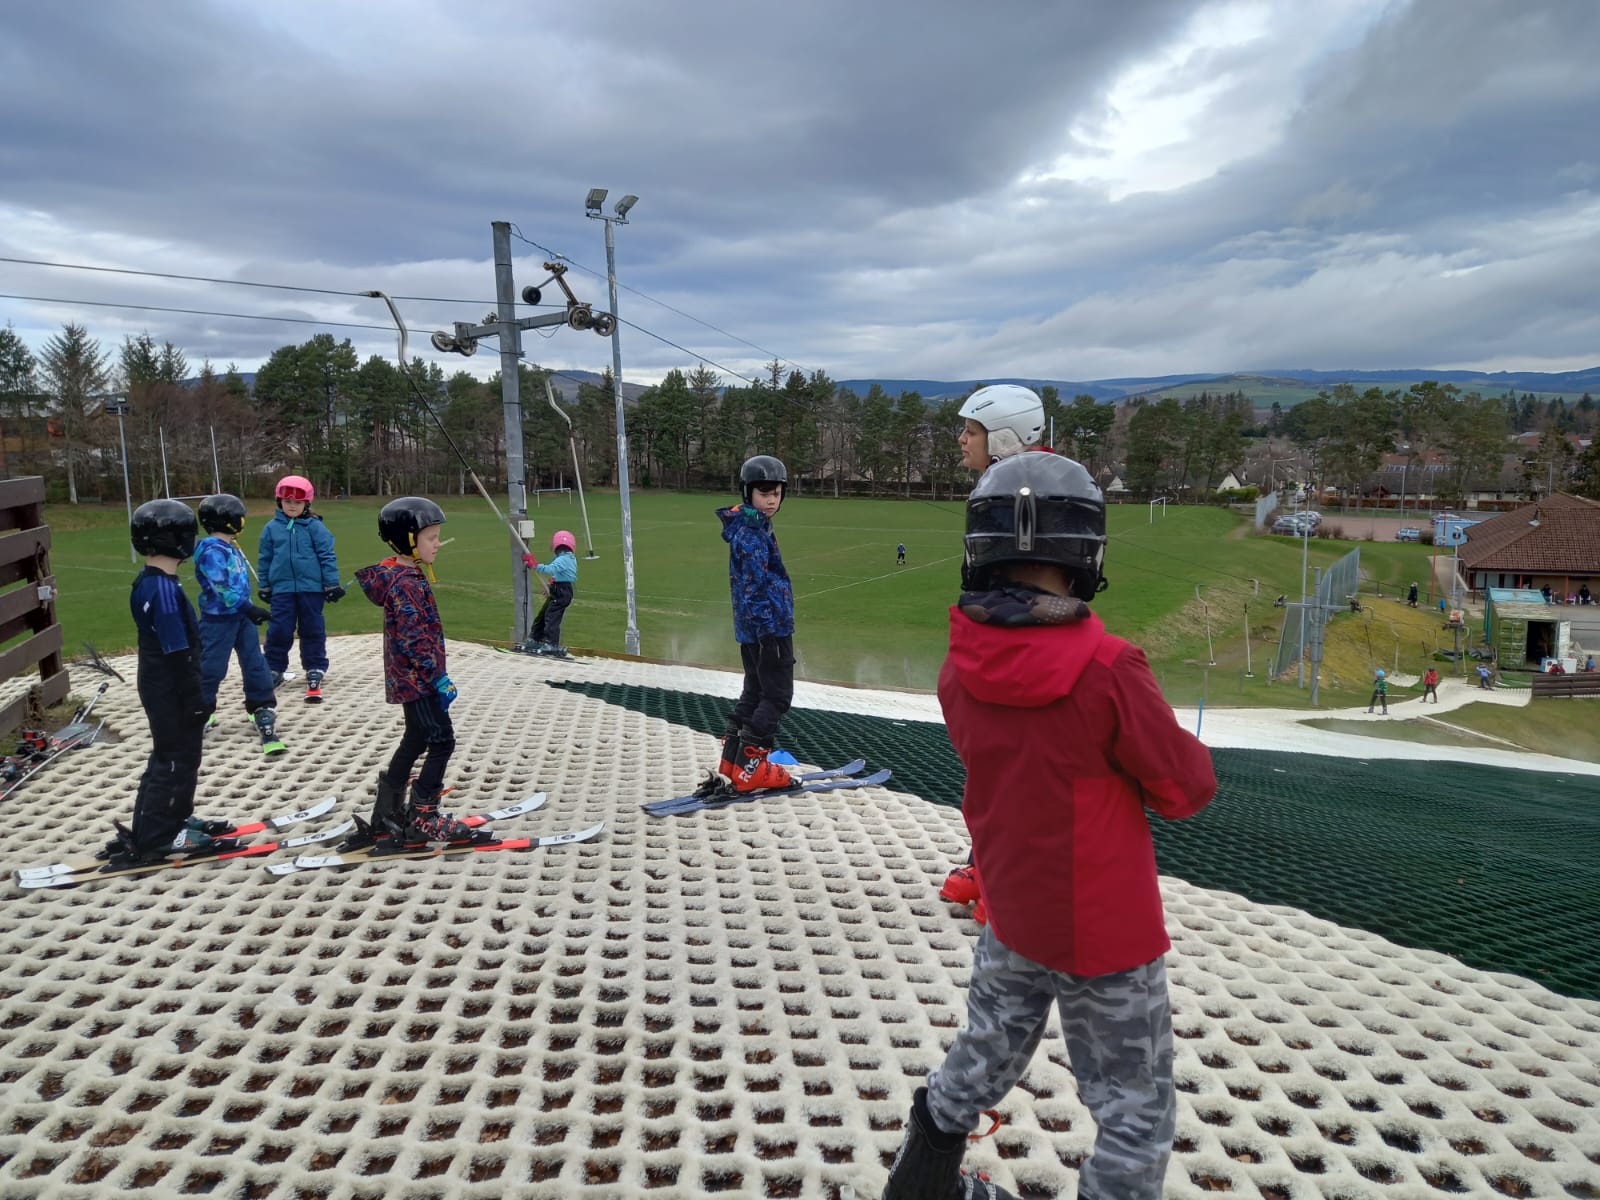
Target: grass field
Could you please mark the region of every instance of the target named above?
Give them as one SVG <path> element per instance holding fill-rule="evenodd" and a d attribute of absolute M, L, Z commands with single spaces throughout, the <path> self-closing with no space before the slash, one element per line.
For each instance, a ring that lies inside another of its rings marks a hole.
<path fill-rule="evenodd" d="M 1224 509 L 1170 506 L 1164 516 L 1142 504 L 1111 507 L 1106 571 L 1112 586 L 1094 602 L 1110 630 L 1144 645 L 1173 703 L 1305 706 L 1306 692 L 1266 681 L 1265 673 L 1284 614 L 1270 603 L 1281 592 L 1300 594 L 1300 544 L 1292 539 L 1250 536 L 1247 520 Z M 794 496 L 778 516 L 777 531 L 795 585 L 801 678 L 931 689 L 944 656 L 948 607 L 958 592 L 962 504 L 882 500 L 839 500 Z M 735 666 L 725 553 L 714 509 L 724 498 L 640 490 L 631 497 L 641 650 L 646 656 L 716 666 Z M 126 597 L 133 573 L 121 507 L 54 506 L 46 512 L 53 531 L 52 564 L 62 590 L 58 609 L 70 652 L 89 639 L 104 651 L 126 651 L 133 642 Z M 512 619 L 509 539 L 480 497 L 438 496 L 448 515 L 437 592 L 448 637 L 494 643 L 510 640 Z M 625 625 L 619 506 L 615 492 L 594 492 L 588 498 L 598 560 L 588 560 L 579 506 L 560 501 L 533 510 L 541 548 L 557 528 L 573 529 L 581 547 L 577 597 L 565 620 L 564 639 L 570 646 L 621 652 Z M 336 539 L 343 577 L 386 553 L 375 535 L 378 498 L 359 498 L 328 505 L 323 514 Z M 1425 569 L 1426 550 L 1414 545 L 1362 543 L 1364 558 L 1387 594 Z M 356 591 L 326 612 L 331 633 L 377 632 L 381 613 Z M 1324 704 L 1364 702 L 1369 666 L 1363 658 L 1324 683 Z M 1312 541 L 1311 565 L 1327 564 L 1348 550 L 1350 542 Z M 270 505 L 254 503 L 243 543 L 251 554 Z M 1245 626 L 1248 617 L 1253 678 L 1246 677 Z M 908 563 L 895 566 L 895 545 L 908 545 Z"/>

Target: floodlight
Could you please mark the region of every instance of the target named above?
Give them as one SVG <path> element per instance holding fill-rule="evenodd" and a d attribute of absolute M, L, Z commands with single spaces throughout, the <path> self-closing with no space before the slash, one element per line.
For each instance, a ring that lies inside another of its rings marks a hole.
<path fill-rule="evenodd" d="M 607 188 L 593 188 L 588 191 L 585 203 L 586 212 L 599 212 L 607 195 Z"/>
<path fill-rule="evenodd" d="M 628 212 L 637 202 L 639 198 L 635 195 L 628 194 L 616 203 L 614 210 L 617 218 L 625 218 Z"/>

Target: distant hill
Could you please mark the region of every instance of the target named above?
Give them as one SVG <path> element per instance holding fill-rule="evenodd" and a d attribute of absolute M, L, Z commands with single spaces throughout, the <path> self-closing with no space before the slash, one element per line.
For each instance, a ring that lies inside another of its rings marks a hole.
<path fill-rule="evenodd" d="M 839 382 L 861 396 L 876 384 L 895 397 L 903 391 L 916 391 L 931 403 L 965 395 L 983 383 L 1017 383 L 1037 390 L 1046 385 L 1055 386 L 1064 401 L 1083 393 L 1107 402 L 1140 396 L 1170 396 L 1184 400 L 1201 392 L 1242 392 L 1259 408 L 1268 408 L 1275 402 L 1287 408 L 1345 381 L 1359 387 L 1405 388 L 1428 379 L 1453 384 L 1463 390 L 1495 395 L 1508 391 L 1529 392 L 1542 399 L 1561 396 L 1575 402 L 1584 392 L 1600 396 L 1600 367 L 1568 372 L 1483 372 L 1417 369 L 1320 371 L 1305 369 L 1279 369 L 1247 373 L 1170 375 L 1154 377 L 1128 377 L 1083 381 L 1019 378 L 950 381 L 906 379 L 854 379 Z"/>

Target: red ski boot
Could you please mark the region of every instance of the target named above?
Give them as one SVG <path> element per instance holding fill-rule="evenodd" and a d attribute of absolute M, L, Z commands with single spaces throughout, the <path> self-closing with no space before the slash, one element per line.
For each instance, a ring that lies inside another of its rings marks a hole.
<path fill-rule="evenodd" d="M 731 780 L 738 769 L 739 737 L 739 726 L 730 723 L 726 729 L 721 741 L 720 760 L 716 772 L 725 779 Z"/>
<path fill-rule="evenodd" d="M 981 895 L 979 883 L 978 869 L 975 863 L 970 862 L 951 870 L 939 892 L 940 899 L 962 905 L 968 905 L 977 902 Z"/>
<path fill-rule="evenodd" d="M 733 765 L 735 771 L 729 776 L 734 789 L 741 793 L 789 788 L 794 783 L 786 768 L 768 761 L 772 746 L 772 739 L 759 739 L 745 729 L 739 738 L 738 758 Z"/>

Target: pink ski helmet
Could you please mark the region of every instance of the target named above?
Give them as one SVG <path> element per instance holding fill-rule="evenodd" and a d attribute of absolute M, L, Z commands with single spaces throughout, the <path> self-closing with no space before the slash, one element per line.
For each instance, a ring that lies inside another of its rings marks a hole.
<path fill-rule="evenodd" d="M 303 500 L 309 503 L 314 499 L 315 491 L 314 486 L 307 478 L 297 475 L 289 475 L 280 479 L 276 485 L 274 494 L 276 499 Z"/>
<path fill-rule="evenodd" d="M 552 536 L 551 545 L 552 552 L 564 547 L 575 553 L 575 539 L 571 531 L 559 530 Z"/>

